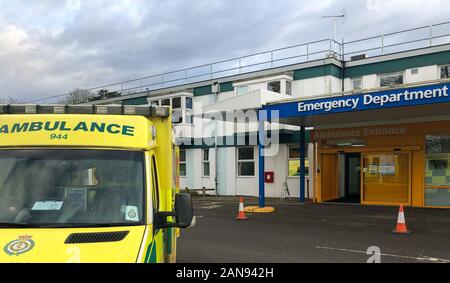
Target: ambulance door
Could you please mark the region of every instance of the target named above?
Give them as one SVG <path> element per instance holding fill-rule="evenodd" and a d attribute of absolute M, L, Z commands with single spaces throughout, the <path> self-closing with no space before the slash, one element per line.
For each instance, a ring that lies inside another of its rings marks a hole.
<path fill-rule="evenodd" d="M 151 178 L 151 194 L 153 210 L 153 216 L 157 215 L 158 211 L 160 211 L 161 193 L 160 183 L 159 178 L 157 164 L 155 155 L 152 153 L 150 156 Z M 149 256 L 146 262 L 155 263 L 160 263 L 164 262 L 164 229 L 156 229 L 154 224 L 153 226 L 153 238 L 150 251 L 148 251 Z"/>

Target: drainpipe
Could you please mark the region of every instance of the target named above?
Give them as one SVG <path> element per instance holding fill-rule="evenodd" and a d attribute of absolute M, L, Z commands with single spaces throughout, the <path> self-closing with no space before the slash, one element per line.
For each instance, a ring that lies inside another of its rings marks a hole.
<path fill-rule="evenodd" d="M 305 187 L 306 177 L 305 178 L 306 172 L 306 166 L 305 162 L 306 156 L 306 135 L 305 126 L 301 126 L 300 133 L 300 143 L 299 147 L 300 153 L 300 202 L 303 203 L 305 202 L 305 191 L 306 191 Z"/>
<path fill-rule="evenodd" d="M 215 166 L 215 170 L 214 174 L 215 182 L 215 193 L 217 197 L 218 195 L 218 184 L 219 186 L 218 177 L 218 166 L 219 162 L 218 161 L 218 122 L 216 118 L 215 120 L 215 137 L 214 148 Z M 218 98 L 219 92 L 215 92 L 215 103 L 219 102 L 218 101 Z"/>

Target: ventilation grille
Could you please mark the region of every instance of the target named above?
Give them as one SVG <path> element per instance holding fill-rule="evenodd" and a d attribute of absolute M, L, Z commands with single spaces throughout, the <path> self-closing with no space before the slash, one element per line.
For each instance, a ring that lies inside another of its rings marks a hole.
<path fill-rule="evenodd" d="M 70 234 L 67 239 L 66 238 L 65 244 L 69 244 L 90 243 L 111 242 L 115 242 L 123 240 L 127 235 L 128 235 L 129 231 L 122 231 L 118 232 L 114 232 L 92 233 L 82 233 Z"/>

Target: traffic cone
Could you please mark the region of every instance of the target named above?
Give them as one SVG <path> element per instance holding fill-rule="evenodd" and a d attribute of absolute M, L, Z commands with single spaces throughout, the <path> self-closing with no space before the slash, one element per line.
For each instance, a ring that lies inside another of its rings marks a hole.
<path fill-rule="evenodd" d="M 400 234 L 410 234 L 411 232 L 411 231 L 407 229 L 404 212 L 403 205 L 400 205 L 398 217 L 396 228 L 397 229 L 393 230 L 393 233 Z"/>
<path fill-rule="evenodd" d="M 238 217 L 237 215 L 236 220 L 248 220 L 248 218 L 245 214 L 243 199 L 243 197 L 240 197 L 240 201 L 239 208 Z"/>

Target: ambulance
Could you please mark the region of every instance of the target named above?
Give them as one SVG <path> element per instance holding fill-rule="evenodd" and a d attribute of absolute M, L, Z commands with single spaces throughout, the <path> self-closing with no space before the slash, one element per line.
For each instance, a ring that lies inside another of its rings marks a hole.
<path fill-rule="evenodd" d="M 179 193 L 178 180 L 178 152 L 172 132 L 171 111 L 169 107 L 158 106 L 86 105 L 0 105 L 0 262 L 25 263 L 160 263 L 176 261 L 176 245 L 179 228 L 188 228 L 193 222 L 193 207 L 190 195 Z"/>

